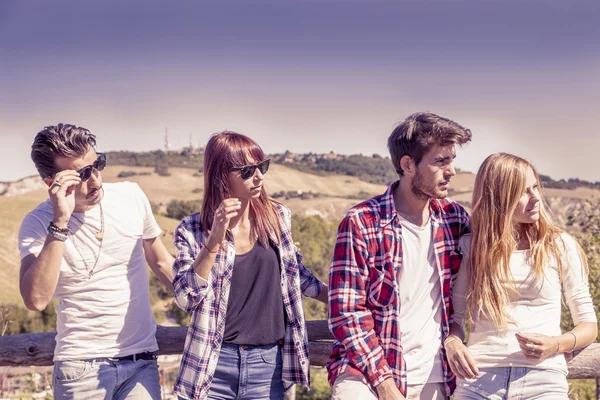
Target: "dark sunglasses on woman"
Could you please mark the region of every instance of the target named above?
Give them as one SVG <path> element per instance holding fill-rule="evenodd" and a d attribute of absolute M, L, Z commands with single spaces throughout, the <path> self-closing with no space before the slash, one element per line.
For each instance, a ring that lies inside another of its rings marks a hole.
<path fill-rule="evenodd" d="M 106 153 L 99 153 L 97 158 L 93 164 L 84 167 L 76 171 L 79 175 L 82 182 L 89 180 L 94 169 L 101 171 L 106 167 Z"/>
<path fill-rule="evenodd" d="M 241 166 L 242 167 L 234 167 L 230 168 L 230 171 L 240 171 L 240 176 L 243 180 L 247 180 L 252 177 L 257 169 L 264 175 L 268 171 L 270 163 L 270 159 L 267 159 L 257 164 Z"/>

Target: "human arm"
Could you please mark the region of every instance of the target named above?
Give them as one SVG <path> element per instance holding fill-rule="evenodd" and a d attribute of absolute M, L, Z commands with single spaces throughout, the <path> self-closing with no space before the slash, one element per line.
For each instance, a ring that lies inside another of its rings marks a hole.
<path fill-rule="evenodd" d="M 19 245 L 22 251 L 26 249 L 30 254 L 23 256 L 21 260 L 19 279 L 20 292 L 26 307 L 33 311 L 42 311 L 51 300 L 58 283 L 65 245 L 64 241 L 58 239 L 47 233 L 47 226 L 40 226 L 41 222 L 32 216 L 27 216 L 23 222 L 19 234 Z M 48 193 L 52 204 L 53 222 L 56 226 L 62 229 L 66 228 L 75 206 L 74 189 L 80 182 L 79 175 L 74 171 L 68 170 L 57 173 L 53 180 L 47 177 L 46 182 L 49 186 Z M 43 246 L 39 248 L 39 241 L 43 241 Z"/>
<path fill-rule="evenodd" d="M 313 298 L 325 304 L 328 304 L 328 289 L 327 285 L 318 279 L 303 263 L 303 258 L 296 246 L 291 236 L 292 229 L 291 224 L 291 215 L 290 210 L 286 207 L 279 205 L 279 209 L 280 215 L 283 221 L 285 231 L 290 235 L 289 239 L 283 239 L 284 243 L 288 242 L 291 249 L 294 253 L 299 273 L 301 293 L 305 296 Z"/>
<path fill-rule="evenodd" d="M 398 388 L 393 378 L 388 378 L 376 386 L 377 396 L 378 400 L 405 400 L 406 398 L 402 394 Z"/>
<path fill-rule="evenodd" d="M 211 273 L 214 264 L 230 220 L 239 211 L 239 201 L 235 199 L 225 199 L 218 208 L 213 220 L 213 231 L 209 234 L 202 228 L 199 214 L 195 214 L 184 219 L 176 229 L 174 236 L 174 242 L 176 250 L 176 256 L 173 265 L 173 288 L 175 295 L 175 300 L 179 307 L 185 311 L 190 312 L 201 304 L 208 292 Z"/>
<path fill-rule="evenodd" d="M 172 279 L 174 258 L 167 250 L 159 235 L 158 237 L 143 240 L 143 245 L 146 261 L 154 273 L 165 286 L 172 289 Z"/>
<path fill-rule="evenodd" d="M 339 227 L 329 276 L 329 296 L 328 319 L 329 327 L 333 335 L 345 348 L 346 356 L 351 364 L 362 372 L 369 383 L 376 386 L 393 377 L 393 372 L 386 360 L 383 348 L 379 343 L 379 339 L 374 329 L 375 323 L 372 313 L 367 304 L 369 281 L 369 270 L 374 267 L 371 263 L 368 250 L 360 226 L 361 222 L 356 214 L 345 216 Z"/>
<path fill-rule="evenodd" d="M 454 318 L 450 328 L 450 332 L 443 342 L 449 365 L 453 373 L 458 377 L 463 379 L 476 377 L 479 371 L 473 358 L 468 349 L 464 344 L 465 334 L 464 330 L 467 306 L 466 295 L 468 287 L 469 275 L 469 256 L 471 235 L 465 235 L 459 241 L 459 247 L 463 255 L 460 268 L 452 289 L 452 300 L 454 308 Z"/>
<path fill-rule="evenodd" d="M 311 297 L 325 304 L 328 304 L 328 287 L 322 282 L 307 268 L 306 268 L 302 262 L 302 257 L 296 249 L 296 255 L 300 276 L 300 283 L 302 294 L 306 296 Z"/>
<path fill-rule="evenodd" d="M 588 276 L 585 263 L 585 257 L 575 239 L 568 234 L 564 234 L 557 240 L 563 253 L 561 269 L 561 285 L 563 294 L 572 316 L 575 328 L 558 336 L 551 336 L 535 333 L 517 333 L 517 339 L 524 354 L 528 357 L 539 359 L 544 359 L 559 353 L 568 353 L 585 347 L 594 342 L 598 334 L 597 321 L 589 289 Z"/>

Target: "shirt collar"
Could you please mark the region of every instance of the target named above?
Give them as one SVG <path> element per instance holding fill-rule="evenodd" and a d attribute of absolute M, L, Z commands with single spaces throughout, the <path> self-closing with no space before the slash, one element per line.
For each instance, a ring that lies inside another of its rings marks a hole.
<path fill-rule="evenodd" d="M 397 180 L 390 185 L 379 201 L 380 221 L 382 227 L 387 225 L 392 222 L 393 219 L 398 217 L 394 202 L 394 191 L 399 184 L 400 180 Z M 440 220 L 444 211 L 443 207 L 441 207 L 440 200 L 432 198 L 430 200 L 431 221 L 436 222 Z"/>

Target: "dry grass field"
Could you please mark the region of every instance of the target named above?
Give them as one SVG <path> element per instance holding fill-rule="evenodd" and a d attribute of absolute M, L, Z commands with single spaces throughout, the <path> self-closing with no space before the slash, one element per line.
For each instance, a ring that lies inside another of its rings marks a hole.
<path fill-rule="evenodd" d="M 335 175 L 331 176 L 319 176 L 299 171 L 274 163 L 265 178 L 265 185 L 270 193 L 285 191 L 299 191 L 316 193 L 321 196 L 306 200 L 295 198 L 283 201 L 295 213 L 302 215 L 318 215 L 324 218 L 339 220 L 351 206 L 366 198 L 385 192 L 386 186 L 364 182 L 355 177 Z M 19 256 L 17 249 L 17 236 L 20 223 L 24 216 L 40 202 L 46 200 L 47 192 L 34 186 L 34 190 L 14 196 L 0 196 L 0 261 L 2 265 L 0 272 L 0 281 L 2 285 L 0 292 L 0 302 L 19 302 L 18 281 Z M 202 193 L 194 190 L 203 187 L 203 176 L 193 169 L 177 168 L 169 168 L 170 176 L 164 177 L 152 173 L 153 168 L 145 167 L 109 166 L 103 171 L 104 182 L 113 182 L 127 180 L 137 182 L 152 202 L 165 206 L 171 199 L 194 200 L 202 198 Z M 573 203 L 584 199 L 600 197 L 600 191 L 582 188 L 575 190 L 549 189 L 545 192 L 555 213 L 566 214 Z M 453 178 L 451 186 L 456 193 L 451 197 L 460 202 L 470 202 L 475 174 L 461 173 Z M 159 215 L 156 220 L 166 232 L 172 232 L 179 222 Z M 150 172 L 150 175 L 137 175 L 125 178 L 117 178 L 120 171 Z M 163 239 L 169 249 L 173 251 L 172 236 L 167 233 Z"/>

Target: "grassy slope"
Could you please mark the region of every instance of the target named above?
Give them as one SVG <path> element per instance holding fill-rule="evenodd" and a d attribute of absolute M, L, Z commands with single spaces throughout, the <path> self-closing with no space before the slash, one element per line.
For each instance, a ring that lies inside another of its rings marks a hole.
<path fill-rule="evenodd" d="M 0 302 L 21 302 L 18 289 L 18 273 L 20 260 L 17 248 L 17 237 L 20 224 L 26 214 L 47 198 L 47 192 L 43 190 L 36 190 L 25 194 L 11 197 L 0 196 L 0 255 L 0 282 L 2 282 L 0 293 Z M 385 187 L 361 181 L 354 177 L 336 176 L 322 177 L 300 172 L 280 165 L 273 165 L 267 176 L 267 186 L 270 192 L 294 190 L 311 191 L 333 196 L 357 195 L 360 191 L 373 194 L 383 191 Z M 128 180 L 139 183 L 151 201 L 164 204 L 173 199 L 193 200 L 201 197 L 203 193 L 192 193 L 192 189 L 203 187 L 203 176 L 193 176 L 196 170 L 181 168 L 170 168 L 170 177 L 161 177 L 154 174 L 147 176 L 134 176 L 122 179 L 116 177 L 122 170 L 132 170 L 138 172 L 151 172 L 153 168 L 137 167 L 109 166 L 103 173 L 104 182 Z M 179 221 L 160 216 L 156 216 L 159 225 L 168 232 L 173 232 Z M 162 238 L 169 250 L 173 253 L 172 235 L 167 234 Z M 352 199 L 352 203 L 358 202 Z"/>
<path fill-rule="evenodd" d="M 317 176 L 274 164 L 266 176 L 266 187 L 270 193 L 299 190 L 313 192 L 328 196 L 309 200 L 292 199 L 285 201 L 294 213 L 307 214 L 316 214 L 339 220 L 350 207 L 361 200 L 346 198 L 349 196 L 356 196 L 360 194 L 364 198 L 384 192 L 387 187 L 362 181 L 355 177 L 335 175 L 331 176 Z M 0 292 L 0 302 L 11 301 L 20 301 L 18 290 L 18 279 L 19 257 L 17 249 L 17 236 L 20 223 L 24 216 L 40 202 L 45 200 L 47 195 L 46 190 L 36 190 L 28 193 L 12 197 L 0 197 L 0 236 L 4 240 L 0 240 L 0 280 L 2 284 Z M 109 166 L 103 173 L 104 182 L 128 180 L 138 182 L 152 202 L 165 204 L 174 199 L 192 200 L 201 198 L 202 193 L 191 193 L 194 189 L 203 187 L 203 175 L 194 176 L 196 170 L 183 168 L 170 168 L 171 176 L 161 177 L 154 174 L 143 176 L 134 176 L 122 179 L 116 177 L 120 172 L 126 170 L 140 172 L 151 172 L 153 168 L 141 167 Z M 459 201 L 471 201 L 474 174 L 466 173 L 458 175 L 453 179 L 452 187 L 457 193 L 452 197 Z M 588 189 L 567 190 L 559 189 L 549 189 L 545 192 L 550 196 L 561 196 L 573 198 L 585 198 L 598 197 L 599 191 Z M 158 224 L 168 232 L 173 232 L 179 222 L 162 216 L 157 216 Z M 172 236 L 167 233 L 163 239 L 169 250 L 173 252 Z"/>

